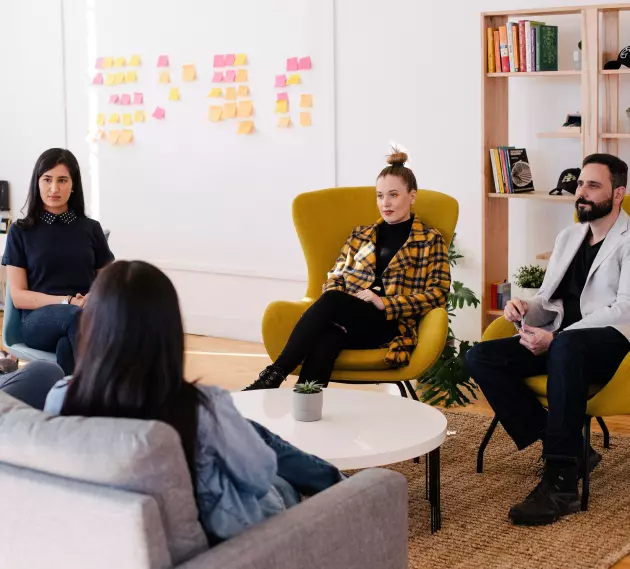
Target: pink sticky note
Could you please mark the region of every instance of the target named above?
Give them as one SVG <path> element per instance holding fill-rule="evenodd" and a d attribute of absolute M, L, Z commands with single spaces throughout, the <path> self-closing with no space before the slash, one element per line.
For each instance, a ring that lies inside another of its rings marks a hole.
<path fill-rule="evenodd" d="M 168 67 L 169 65 L 169 59 L 167 55 L 162 55 L 158 57 L 157 67 Z"/>
<path fill-rule="evenodd" d="M 102 85 L 103 83 L 104 82 L 102 73 L 97 73 L 94 77 L 92 83 L 92 84 L 97 85 Z"/>
<path fill-rule="evenodd" d="M 307 56 L 308 57 L 303 57 L 299 59 L 299 67 L 298 65 L 299 70 L 310 70 L 312 67 L 311 58 Z"/>
<path fill-rule="evenodd" d="M 275 87 L 285 87 L 286 85 L 286 75 L 277 75 L 275 79 Z"/>
<path fill-rule="evenodd" d="M 98 57 L 95 64 L 95 68 L 100 69 L 104 68 L 103 67 L 104 58 L 102 57 Z"/>
<path fill-rule="evenodd" d="M 163 119 L 165 116 L 165 109 L 162 108 L 158 106 L 153 113 L 152 116 L 157 119 Z"/>
<path fill-rule="evenodd" d="M 215 83 L 219 83 L 224 81 L 224 77 L 223 72 L 215 72 L 213 76 L 212 82 Z"/>
<path fill-rule="evenodd" d="M 119 101 L 119 96 L 114 94 L 110 96 L 109 103 L 112 104 L 117 104 Z"/>
<path fill-rule="evenodd" d="M 224 61 L 226 66 L 233 66 L 235 61 L 235 54 L 228 54 L 224 56 Z"/>
<path fill-rule="evenodd" d="M 143 94 L 141 93 L 134 93 L 134 97 L 133 102 L 134 105 L 138 105 L 143 104 Z"/>
<path fill-rule="evenodd" d="M 297 57 L 287 58 L 287 63 L 286 67 L 287 71 L 297 71 L 298 69 L 298 59 Z"/>
<path fill-rule="evenodd" d="M 131 101 L 131 96 L 128 94 L 124 94 L 121 96 L 120 103 L 120 104 L 127 105 L 129 105 Z"/>
<path fill-rule="evenodd" d="M 235 81 L 236 75 L 236 71 L 232 70 L 230 70 L 225 72 L 225 77 L 224 82 L 226 82 L 231 83 Z"/>
<path fill-rule="evenodd" d="M 277 101 L 289 100 L 288 99 L 288 93 L 286 92 L 281 92 L 277 94 Z"/>
<path fill-rule="evenodd" d="M 224 67 L 225 65 L 225 60 L 223 55 L 215 55 L 214 58 L 214 67 Z"/>

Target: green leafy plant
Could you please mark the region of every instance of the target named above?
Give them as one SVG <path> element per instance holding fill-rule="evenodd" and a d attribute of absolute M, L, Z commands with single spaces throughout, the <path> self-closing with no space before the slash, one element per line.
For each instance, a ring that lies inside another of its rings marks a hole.
<path fill-rule="evenodd" d="M 540 288 L 543 282 L 545 274 L 545 270 L 539 266 L 533 265 L 527 265 L 519 268 L 514 275 L 515 283 L 519 288 L 533 288 L 535 289 Z"/>
<path fill-rule="evenodd" d="M 417 390 L 421 392 L 421 398 L 423 402 L 433 405 L 443 405 L 447 407 L 468 405 L 471 401 L 470 397 L 477 399 L 476 393 L 477 387 L 470 377 L 465 360 L 465 355 L 474 343 L 456 338 L 451 327 L 452 320 L 455 316 L 455 310 L 468 306 L 477 307 L 480 302 L 472 290 L 466 287 L 460 281 L 453 281 L 446 307 L 449 320 L 448 336 L 444 350 L 436 363 L 419 379 Z M 455 235 L 449 247 L 448 255 L 449 265 L 453 268 L 463 256 L 454 244 Z"/>
<path fill-rule="evenodd" d="M 315 394 L 321 392 L 324 387 L 323 385 L 318 383 L 315 381 L 304 381 L 306 382 L 296 384 L 293 389 L 296 393 L 307 394 Z"/>

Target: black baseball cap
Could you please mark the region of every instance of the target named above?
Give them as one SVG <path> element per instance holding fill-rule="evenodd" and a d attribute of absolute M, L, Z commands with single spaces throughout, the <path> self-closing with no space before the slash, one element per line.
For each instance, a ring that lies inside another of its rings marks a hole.
<path fill-rule="evenodd" d="M 581 168 L 570 168 L 572 169 L 567 169 L 562 172 L 558 180 L 557 187 L 549 192 L 552 195 L 561 195 L 563 190 L 571 194 L 575 194 L 577 190 L 578 179 L 581 172 Z"/>
<path fill-rule="evenodd" d="M 622 65 L 630 68 L 630 46 L 626 46 L 620 51 L 616 60 L 609 61 L 604 65 L 604 69 L 619 69 Z"/>

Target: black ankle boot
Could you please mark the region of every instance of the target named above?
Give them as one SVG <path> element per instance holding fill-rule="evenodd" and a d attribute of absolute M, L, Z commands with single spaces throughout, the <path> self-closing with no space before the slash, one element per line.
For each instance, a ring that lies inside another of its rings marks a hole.
<path fill-rule="evenodd" d="M 573 459 L 557 457 L 559 458 L 547 458 L 541 481 L 525 500 L 510 509 L 509 516 L 513 523 L 517 525 L 545 525 L 553 523 L 563 516 L 578 512 L 580 508 L 580 500 L 578 490 L 578 469 L 577 462 Z"/>
<path fill-rule="evenodd" d="M 244 389 L 243 391 L 278 388 L 286 378 L 285 373 L 278 367 L 274 365 L 270 365 L 261 372 L 258 379 L 253 383 Z"/>

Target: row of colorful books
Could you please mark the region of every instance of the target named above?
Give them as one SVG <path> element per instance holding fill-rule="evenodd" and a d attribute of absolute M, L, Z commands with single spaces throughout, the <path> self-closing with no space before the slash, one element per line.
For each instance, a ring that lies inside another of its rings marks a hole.
<path fill-rule="evenodd" d="M 493 283 L 491 284 L 490 309 L 493 310 L 503 310 L 508 302 L 511 298 L 511 283 L 506 281 Z"/>
<path fill-rule="evenodd" d="M 501 146 L 497 148 L 490 149 L 490 158 L 494 181 L 495 193 L 509 194 L 534 191 L 533 178 L 527 155 L 526 149 L 523 148 L 519 149 L 507 146 Z"/>
<path fill-rule="evenodd" d="M 488 72 L 515 72 L 558 71 L 558 26 L 547 26 L 542 22 L 526 20 L 520 20 L 516 22 L 507 22 L 505 26 L 497 28 L 487 28 L 487 52 Z"/>

